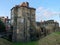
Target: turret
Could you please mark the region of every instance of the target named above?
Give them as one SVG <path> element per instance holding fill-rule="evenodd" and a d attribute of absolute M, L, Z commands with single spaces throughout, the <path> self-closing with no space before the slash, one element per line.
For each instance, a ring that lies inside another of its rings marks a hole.
<path fill-rule="evenodd" d="M 24 2 L 19 6 L 25 7 L 29 7 L 29 3 L 28 2 Z"/>

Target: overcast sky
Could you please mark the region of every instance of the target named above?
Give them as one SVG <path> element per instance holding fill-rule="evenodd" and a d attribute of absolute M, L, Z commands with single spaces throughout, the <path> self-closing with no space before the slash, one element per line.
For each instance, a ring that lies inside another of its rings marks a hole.
<path fill-rule="evenodd" d="M 60 16 L 59 18 L 60 12 L 60 0 L 0 0 L 0 16 L 6 16 L 4 17 L 8 16 L 10 19 L 10 9 L 16 5 L 18 5 L 23 2 L 29 2 L 31 8 L 32 7 L 36 8 L 36 21 L 46 20 L 50 20 L 51 19 L 59 22 L 60 24 Z"/>

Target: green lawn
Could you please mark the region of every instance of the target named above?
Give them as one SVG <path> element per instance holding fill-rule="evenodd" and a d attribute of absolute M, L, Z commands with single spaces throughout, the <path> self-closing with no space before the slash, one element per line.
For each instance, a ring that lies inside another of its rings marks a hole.
<path fill-rule="evenodd" d="M 42 45 L 60 45 L 60 32 L 55 32 L 51 34 L 38 41 L 39 43 L 37 44 Z"/>
<path fill-rule="evenodd" d="M 38 45 L 38 41 L 31 41 L 31 42 L 19 43 L 12 43 L 15 45 Z"/>
<path fill-rule="evenodd" d="M 0 45 L 13 45 L 10 41 L 6 40 L 7 39 L 0 38 Z"/>
<path fill-rule="evenodd" d="M 60 32 L 55 32 L 55 34 L 60 34 Z"/>

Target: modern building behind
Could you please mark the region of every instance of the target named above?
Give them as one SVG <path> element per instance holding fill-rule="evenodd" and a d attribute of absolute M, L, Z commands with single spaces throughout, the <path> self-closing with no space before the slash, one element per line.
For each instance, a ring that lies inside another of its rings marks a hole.
<path fill-rule="evenodd" d="M 31 36 L 31 33 L 33 34 L 35 32 L 35 30 L 33 26 L 35 26 L 35 10 L 37 10 L 35 8 L 29 7 L 29 3 L 28 2 L 24 2 L 21 4 L 19 5 L 17 5 L 11 9 L 11 24 L 13 26 L 13 35 L 12 35 L 12 39 L 13 41 L 17 41 L 18 42 L 18 41 L 29 41 L 32 36 Z M 31 33 L 30 33 L 31 32 Z"/>

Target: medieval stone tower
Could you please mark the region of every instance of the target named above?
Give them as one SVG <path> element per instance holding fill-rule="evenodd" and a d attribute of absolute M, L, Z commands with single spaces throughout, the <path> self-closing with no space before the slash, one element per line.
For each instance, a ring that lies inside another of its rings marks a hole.
<path fill-rule="evenodd" d="M 11 25 L 13 26 L 13 30 L 12 41 L 18 41 L 16 42 L 21 41 L 29 41 L 32 36 L 31 37 L 31 33 L 34 33 L 35 31 L 33 26 L 35 26 L 35 8 L 29 7 L 29 3 L 27 2 L 23 2 L 22 4 L 18 5 L 17 5 L 11 9 Z"/>

